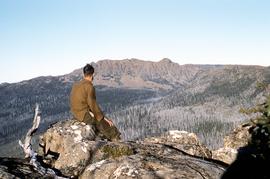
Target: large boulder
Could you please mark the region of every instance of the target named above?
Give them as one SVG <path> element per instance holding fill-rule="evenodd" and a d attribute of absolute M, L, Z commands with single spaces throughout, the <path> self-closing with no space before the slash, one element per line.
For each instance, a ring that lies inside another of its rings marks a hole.
<path fill-rule="evenodd" d="M 220 178 L 226 167 L 226 166 L 215 163 L 212 161 L 201 158 L 188 155 L 184 152 L 176 148 L 161 144 L 145 143 L 144 142 L 132 143 L 127 142 L 126 144 L 132 148 L 135 153 L 128 155 L 123 155 L 116 158 L 106 158 L 97 162 L 89 164 L 81 175 L 79 179 L 98 178 L 116 178 L 123 179 L 140 178 L 144 179 L 167 178 L 200 178 L 215 179 Z"/>
<path fill-rule="evenodd" d="M 92 128 L 84 123 L 73 120 L 68 120 L 66 121 L 62 121 L 55 124 L 50 127 L 40 138 L 40 146 L 39 155 L 44 156 L 44 162 L 49 164 L 54 168 L 59 169 L 63 174 L 71 176 L 72 175 L 78 175 L 85 167 L 88 163 L 90 158 L 92 147 L 96 143 L 92 140 L 94 140 L 96 136 Z"/>
<path fill-rule="evenodd" d="M 65 176 L 77 176 L 82 179 L 91 178 L 148 178 L 219 178 L 227 166 L 206 158 L 211 158 L 211 151 L 201 144 L 195 134 L 181 131 L 170 131 L 159 137 L 151 137 L 140 141 L 118 142 L 110 142 L 102 140 L 95 140 L 96 136 L 91 127 L 82 123 L 75 121 L 69 120 L 55 124 L 42 135 L 40 144 L 41 148 L 39 154 L 43 155 L 44 161 L 52 167 L 59 169 Z"/>
<path fill-rule="evenodd" d="M 54 177 L 54 176 L 47 174 L 45 175 L 40 173 L 34 169 L 33 164 L 32 166 L 29 162 L 29 159 L 10 158 L 0 158 L 0 178 L 3 179 L 16 179 L 29 178 L 48 179 L 53 179 Z"/>
<path fill-rule="evenodd" d="M 191 155 L 193 155 L 207 158 L 211 158 L 212 156 L 211 150 L 209 150 L 206 146 L 201 143 L 196 135 L 197 134 L 187 132 L 185 131 L 172 130 L 165 133 L 158 137 L 152 137 L 144 139 L 145 142 L 149 142 L 163 144 L 169 145 L 181 150 Z"/>
<path fill-rule="evenodd" d="M 218 149 L 212 152 L 212 158 L 217 160 L 222 161 L 228 164 L 231 164 L 237 157 L 238 151 L 236 149 L 223 147 Z"/>
<path fill-rule="evenodd" d="M 249 131 L 250 128 L 252 127 L 250 123 L 244 123 L 246 124 L 242 124 L 235 128 L 233 132 L 224 138 L 224 146 L 221 148 L 212 152 L 212 155 L 213 159 L 216 159 L 224 162 L 230 164 L 236 159 L 238 153 L 238 149 L 247 145 L 248 145 L 248 141 L 251 139 L 251 135 Z"/>
<path fill-rule="evenodd" d="M 244 123 L 246 124 L 242 124 L 235 128 L 232 133 L 227 136 L 225 136 L 224 141 L 224 147 L 228 148 L 239 149 L 241 147 L 248 145 L 248 141 L 250 140 L 251 136 L 249 129 L 253 126 L 249 123 Z"/>

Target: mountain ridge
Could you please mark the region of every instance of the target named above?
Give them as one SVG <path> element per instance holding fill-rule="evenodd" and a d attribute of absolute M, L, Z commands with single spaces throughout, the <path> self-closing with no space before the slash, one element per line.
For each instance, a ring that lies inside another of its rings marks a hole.
<path fill-rule="evenodd" d="M 103 60 L 96 63 L 92 63 L 96 71 L 96 75 L 94 81 L 97 91 L 97 98 L 102 108 L 108 116 L 112 118 L 122 131 L 126 139 L 144 137 L 149 135 L 158 134 L 171 129 L 183 130 L 200 133 L 201 127 L 205 128 L 205 124 L 210 125 L 216 123 L 220 128 L 221 133 L 211 134 L 212 137 L 223 135 L 225 129 L 229 126 L 233 127 L 239 121 L 245 120 L 245 117 L 241 115 L 237 112 L 240 107 L 247 107 L 255 103 L 261 98 L 261 91 L 256 88 L 257 82 L 270 82 L 270 68 L 258 66 L 224 65 L 180 65 L 167 59 L 156 62 L 129 59 L 124 60 Z M 71 117 L 69 110 L 69 95 L 73 82 L 82 79 L 82 70 L 79 68 L 70 73 L 59 76 L 51 76 L 39 77 L 17 83 L 5 84 L 0 84 L 0 120 L 1 124 L 0 129 L 1 144 L 5 144 L 21 137 L 29 126 L 31 122 L 33 106 L 37 103 L 41 104 L 43 120 L 41 131 L 44 131 L 49 125 L 62 119 Z M 205 137 L 202 132 L 199 137 Z M 212 131 L 206 130 L 207 135 Z M 206 139 L 201 141 L 208 143 Z"/>
<path fill-rule="evenodd" d="M 132 62 L 132 63 L 136 62 L 137 63 L 141 63 L 160 64 L 173 64 L 179 66 L 192 66 L 197 67 L 199 66 L 203 68 L 222 67 L 238 66 L 241 67 L 252 67 L 265 68 L 269 68 L 269 66 L 251 65 L 244 65 L 238 64 L 240 65 L 228 64 L 185 64 L 180 64 L 176 62 L 175 62 L 168 58 L 164 58 L 158 61 L 148 61 L 135 58 L 131 58 L 127 59 L 117 60 L 106 59 L 100 60 L 96 62 L 91 62 L 89 63 L 96 67 L 96 64 L 104 63 L 104 62 L 123 63 L 128 63 Z M 70 72 L 66 73 L 62 75 L 45 75 L 34 77 L 29 79 L 25 79 L 17 82 L 2 82 L 1 81 L 0 86 L 10 85 L 11 84 L 23 83 L 27 81 L 34 80 L 32 79 L 40 78 L 45 77 L 43 78 L 57 77 L 73 75 L 81 75 L 82 73 L 82 68 L 78 68 Z"/>

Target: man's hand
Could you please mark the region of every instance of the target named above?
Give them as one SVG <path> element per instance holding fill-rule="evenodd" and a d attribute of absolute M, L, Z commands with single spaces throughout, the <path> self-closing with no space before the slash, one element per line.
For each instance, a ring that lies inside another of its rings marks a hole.
<path fill-rule="evenodd" d="M 105 118 L 103 119 L 108 123 L 110 127 L 114 126 L 113 122 L 112 121 L 112 120 Z"/>

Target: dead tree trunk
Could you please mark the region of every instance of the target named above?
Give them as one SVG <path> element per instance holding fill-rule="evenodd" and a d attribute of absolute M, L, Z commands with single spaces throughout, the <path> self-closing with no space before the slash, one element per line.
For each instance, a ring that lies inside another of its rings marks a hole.
<path fill-rule="evenodd" d="M 30 164 L 32 164 L 37 172 L 38 172 L 43 175 L 48 175 L 53 177 L 57 179 L 62 179 L 65 177 L 60 177 L 56 175 L 56 174 L 52 169 L 43 167 L 37 159 L 37 154 L 33 149 L 31 143 L 32 137 L 33 135 L 37 130 L 39 126 L 41 118 L 40 113 L 39 106 L 40 105 L 36 104 L 35 113 L 33 121 L 33 125 L 32 127 L 27 133 L 23 144 L 21 140 L 19 140 L 19 145 L 22 147 L 25 154 L 25 158 L 30 158 Z"/>
<path fill-rule="evenodd" d="M 22 141 L 20 139 L 19 142 L 20 145 L 23 149 L 25 154 L 25 158 L 31 158 L 35 156 L 36 154 L 32 148 L 31 142 L 32 138 L 32 136 L 36 131 L 38 128 L 40 121 L 41 117 L 40 116 L 39 106 L 40 105 L 36 104 L 35 113 L 34 117 L 33 124 L 32 128 L 28 131 L 25 138 L 24 143 L 20 142 Z"/>

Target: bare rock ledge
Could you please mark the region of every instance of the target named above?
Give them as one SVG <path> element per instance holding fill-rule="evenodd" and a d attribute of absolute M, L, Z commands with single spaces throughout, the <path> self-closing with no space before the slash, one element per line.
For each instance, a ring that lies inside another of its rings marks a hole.
<path fill-rule="evenodd" d="M 95 179 L 116 178 L 122 179 L 131 178 L 140 178 L 144 179 L 159 178 L 200 178 L 215 179 L 220 178 L 228 165 L 219 161 L 211 159 L 211 151 L 201 144 L 195 134 L 182 131 L 170 131 L 158 137 L 151 137 L 141 141 L 110 142 L 101 140 L 94 140 L 96 137 L 91 127 L 82 123 L 71 120 L 56 123 L 41 136 L 39 155 L 43 156 L 44 162 L 53 168 L 57 169 L 66 176 L 71 177 L 78 177 L 82 179 L 95 178 Z"/>

